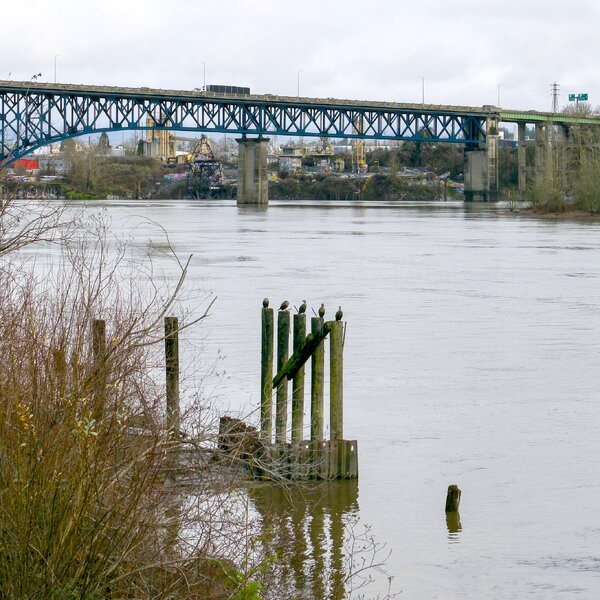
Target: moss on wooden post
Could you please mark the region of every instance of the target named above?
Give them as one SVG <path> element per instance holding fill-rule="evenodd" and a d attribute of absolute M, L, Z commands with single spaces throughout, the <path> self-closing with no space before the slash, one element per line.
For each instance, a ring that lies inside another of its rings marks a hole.
<path fill-rule="evenodd" d="M 288 400 L 288 381 L 285 379 L 277 385 L 276 410 L 276 428 L 275 437 L 276 443 L 286 443 L 287 420 Z M 277 370 L 279 371 L 287 361 L 289 356 L 290 313 L 286 310 L 278 311 L 277 355 Z"/>
<path fill-rule="evenodd" d="M 274 316 L 273 309 L 269 308 L 262 308 L 262 337 L 261 360 L 261 438 L 268 443 L 272 443 L 273 419 L 272 393 L 273 389 L 272 381 L 273 377 L 273 357 L 274 335 Z"/>
<path fill-rule="evenodd" d="M 311 360 L 311 441 L 318 441 L 323 440 L 324 420 L 323 412 L 324 406 L 324 344 L 322 341 L 313 352 Z M 313 317 L 311 320 L 311 331 L 313 335 L 320 336 L 324 327 L 324 319 L 319 317 Z"/>
<path fill-rule="evenodd" d="M 166 427 L 177 435 L 179 433 L 180 425 L 179 384 L 179 356 L 178 333 L 179 329 L 177 317 L 165 317 L 164 321 L 165 343 L 166 387 Z"/>
<path fill-rule="evenodd" d="M 342 321 L 335 321 L 329 322 L 330 330 L 330 440 L 343 440 L 343 351 L 344 325 Z"/>
<path fill-rule="evenodd" d="M 292 399 L 292 428 L 291 439 L 292 443 L 297 443 L 303 440 L 304 394 L 304 383 L 305 369 L 303 365 L 295 374 L 293 378 Z M 306 314 L 295 314 L 293 320 L 293 353 L 298 352 L 306 337 Z"/>
<path fill-rule="evenodd" d="M 93 361 L 94 365 L 93 370 L 94 374 L 93 387 L 93 418 L 97 422 L 102 419 L 104 412 L 106 381 L 106 325 L 105 320 L 95 319 L 92 325 L 92 345 Z"/>

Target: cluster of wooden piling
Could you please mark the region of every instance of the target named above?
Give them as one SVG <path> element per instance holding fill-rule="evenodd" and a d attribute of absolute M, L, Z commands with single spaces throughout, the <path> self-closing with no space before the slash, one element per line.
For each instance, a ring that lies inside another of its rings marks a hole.
<path fill-rule="evenodd" d="M 247 462 L 255 476 L 273 479 L 350 479 L 358 477 L 358 450 L 356 440 L 343 440 L 343 363 L 344 323 L 339 312 L 335 321 L 325 321 L 323 307 L 319 315 L 311 318 L 311 332 L 307 335 L 307 318 L 304 311 L 293 315 L 293 353 L 289 356 L 289 341 L 291 330 L 291 314 L 283 307 L 277 314 L 277 373 L 273 377 L 275 336 L 274 310 L 265 305 L 262 312 L 261 420 L 259 433 L 246 426 L 241 434 L 237 423 L 226 423 L 219 435 L 227 442 L 222 446 Z M 165 317 L 164 323 L 166 393 L 166 409 L 165 428 L 180 437 L 179 374 L 179 325 L 177 317 Z M 94 410 L 96 419 L 102 417 L 104 404 L 106 369 L 106 325 L 104 320 L 95 320 L 92 329 L 92 345 L 95 375 L 94 382 Z M 329 439 L 325 439 L 325 339 L 330 337 L 329 389 Z M 304 440 L 305 420 L 305 363 L 311 358 L 310 377 L 310 438 Z M 288 427 L 288 394 L 290 380 L 292 384 L 291 427 Z M 273 409 L 273 395 L 275 391 L 275 415 Z"/>
<path fill-rule="evenodd" d="M 260 438 L 262 443 L 261 472 L 267 473 L 274 469 L 290 478 L 353 478 L 358 476 L 357 441 L 343 439 L 343 364 L 344 322 L 340 319 L 325 321 L 323 308 L 319 315 L 311 318 L 311 332 L 307 335 L 307 317 L 304 311 L 293 315 L 293 330 L 291 326 L 291 316 L 285 302 L 277 313 L 277 374 L 273 377 L 273 366 L 275 331 L 274 311 L 264 299 L 262 313 L 261 417 Z M 330 439 L 324 439 L 325 373 L 325 338 L 330 335 L 329 423 Z M 305 392 L 305 363 L 311 358 L 310 405 L 310 439 L 304 440 Z M 292 384 L 291 427 L 288 429 L 288 396 L 290 379 Z M 289 339 L 291 330 L 293 334 L 293 354 L 289 357 Z M 273 393 L 275 389 L 275 417 L 273 420 Z"/>

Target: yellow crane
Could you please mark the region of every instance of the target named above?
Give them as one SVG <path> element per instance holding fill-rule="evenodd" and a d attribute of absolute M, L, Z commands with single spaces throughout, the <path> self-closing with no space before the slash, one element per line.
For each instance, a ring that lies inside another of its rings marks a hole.
<path fill-rule="evenodd" d="M 353 139 L 352 144 L 352 171 L 357 173 L 362 172 L 366 172 L 367 168 L 366 159 L 366 144 L 364 140 L 360 139 Z M 360 134 L 364 133 L 363 118 L 361 114 L 353 120 L 353 128 L 355 133 Z"/>

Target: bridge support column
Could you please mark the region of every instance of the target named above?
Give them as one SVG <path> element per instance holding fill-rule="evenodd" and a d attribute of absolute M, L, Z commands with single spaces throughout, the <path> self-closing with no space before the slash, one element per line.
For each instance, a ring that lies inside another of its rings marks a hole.
<path fill-rule="evenodd" d="M 267 149 L 268 138 L 249 138 L 243 137 L 236 140 L 238 144 L 238 171 L 237 204 L 242 205 L 248 204 L 268 206 Z"/>
<path fill-rule="evenodd" d="M 518 145 L 517 149 L 518 169 L 518 190 L 522 200 L 524 198 L 527 188 L 527 170 L 526 147 L 526 123 L 518 123 Z"/>
<path fill-rule="evenodd" d="M 546 133 L 547 134 L 545 125 L 540 123 L 535 123 L 535 171 L 538 181 L 546 175 L 547 143 Z"/>
<path fill-rule="evenodd" d="M 488 117 L 486 125 L 486 142 L 482 150 L 480 145 L 465 149 L 464 183 L 465 201 L 496 201 L 498 197 L 498 119 L 494 117 Z"/>

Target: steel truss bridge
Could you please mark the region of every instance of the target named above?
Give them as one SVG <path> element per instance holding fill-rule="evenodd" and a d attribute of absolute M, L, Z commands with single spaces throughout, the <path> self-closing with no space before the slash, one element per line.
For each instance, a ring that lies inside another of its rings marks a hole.
<path fill-rule="evenodd" d="M 6 165 L 42 146 L 78 136 L 112 131 L 160 129 L 201 132 L 215 132 L 265 136 L 273 135 L 362 139 L 367 140 L 393 140 L 460 143 L 473 148 L 486 141 L 488 119 L 516 122 L 550 121 L 563 123 L 586 122 L 600 123 L 600 119 L 584 119 L 544 113 L 515 111 L 507 112 L 494 107 L 460 107 L 275 96 L 271 95 L 236 95 L 141 88 L 126 88 L 4 81 L 0 81 L 0 165 Z"/>

